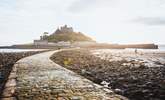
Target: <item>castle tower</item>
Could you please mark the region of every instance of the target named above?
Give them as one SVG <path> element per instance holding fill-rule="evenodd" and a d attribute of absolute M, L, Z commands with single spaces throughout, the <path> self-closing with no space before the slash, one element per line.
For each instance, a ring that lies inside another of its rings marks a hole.
<path fill-rule="evenodd" d="M 68 25 L 64 25 L 63 28 L 62 26 L 60 31 L 63 33 L 68 33 L 73 32 L 73 28 L 71 27 L 66 26 Z"/>
<path fill-rule="evenodd" d="M 61 32 L 58 26 L 57 30 L 52 34 L 60 34 Z"/>
<path fill-rule="evenodd" d="M 58 26 L 57 30 L 52 34 L 59 34 L 66 33 L 70 33 L 74 32 L 72 27 L 69 27 L 66 25 L 62 26 L 59 28 Z"/>

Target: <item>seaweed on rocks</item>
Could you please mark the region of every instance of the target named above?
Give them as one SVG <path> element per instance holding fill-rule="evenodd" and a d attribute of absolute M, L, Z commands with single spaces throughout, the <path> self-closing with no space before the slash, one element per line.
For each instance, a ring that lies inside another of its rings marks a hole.
<path fill-rule="evenodd" d="M 20 59 L 31 55 L 43 52 L 46 52 L 44 51 L 31 51 L 27 52 L 23 52 L 15 53 L 17 52 L 13 53 L 0 53 L 0 97 L 3 91 L 4 86 L 8 79 L 8 77 L 12 69 L 14 64 Z"/>
<path fill-rule="evenodd" d="M 67 50 L 58 52 L 54 54 L 51 58 L 54 62 L 79 74 L 98 84 L 102 85 L 106 85 L 101 83 L 105 82 L 109 84 L 105 84 L 113 90 L 118 94 L 125 96 L 132 100 L 165 100 L 165 66 L 161 67 L 149 67 L 145 65 L 145 61 L 141 62 L 135 59 L 129 60 L 124 59 L 117 61 L 110 61 L 103 59 L 102 59 L 91 54 L 90 50 L 82 49 L 77 49 L 73 50 Z M 115 57 L 110 54 L 108 55 L 112 56 L 109 58 L 111 58 Z M 141 55 L 142 56 L 146 54 Z"/>

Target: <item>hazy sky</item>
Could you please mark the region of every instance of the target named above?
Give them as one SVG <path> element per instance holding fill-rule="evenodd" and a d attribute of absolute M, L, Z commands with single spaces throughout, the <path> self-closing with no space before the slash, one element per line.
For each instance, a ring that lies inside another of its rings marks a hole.
<path fill-rule="evenodd" d="M 66 24 L 73 27 L 77 31 L 83 32 L 87 35 L 92 37 L 99 42 L 120 43 L 153 43 L 165 44 L 165 0 L 0 0 L 0 45 L 9 45 L 17 43 L 29 43 L 33 41 L 33 39 L 38 39 L 41 34 L 46 31 L 52 34 L 56 29 L 59 26 Z"/>

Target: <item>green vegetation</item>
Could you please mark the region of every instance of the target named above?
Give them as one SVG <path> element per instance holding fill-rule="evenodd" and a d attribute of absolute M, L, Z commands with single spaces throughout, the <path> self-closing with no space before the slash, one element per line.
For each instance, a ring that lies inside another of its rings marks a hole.
<path fill-rule="evenodd" d="M 44 40 L 49 40 L 47 41 L 52 42 L 67 41 L 73 42 L 80 41 L 95 41 L 93 40 L 89 37 L 88 37 L 83 34 L 79 32 L 80 33 L 73 32 L 69 32 L 71 33 L 65 33 L 53 34 L 48 36 L 44 36 Z"/>

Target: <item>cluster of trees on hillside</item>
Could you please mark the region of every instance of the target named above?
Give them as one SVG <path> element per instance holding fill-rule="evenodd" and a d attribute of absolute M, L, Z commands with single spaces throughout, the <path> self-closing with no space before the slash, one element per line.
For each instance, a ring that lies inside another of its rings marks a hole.
<path fill-rule="evenodd" d="M 44 32 L 44 33 L 42 37 L 43 40 L 49 40 L 47 41 L 52 42 L 67 41 L 73 42 L 80 41 L 95 41 L 90 38 L 90 37 L 83 35 L 85 34 L 78 32 L 77 34 L 76 32 L 66 33 L 54 34 L 48 35 L 48 32 Z"/>

